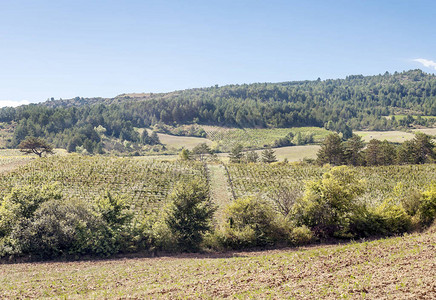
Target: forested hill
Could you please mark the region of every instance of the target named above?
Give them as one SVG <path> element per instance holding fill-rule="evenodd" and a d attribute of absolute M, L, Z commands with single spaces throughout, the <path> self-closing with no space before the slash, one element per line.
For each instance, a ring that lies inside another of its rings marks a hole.
<path fill-rule="evenodd" d="M 13 139 L 9 146 L 15 146 L 28 135 L 46 137 L 57 146 L 64 147 L 73 136 L 80 136 L 82 141 L 96 136 L 94 129 L 100 125 L 105 128 L 107 135 L 135 142 L 139 137 L 132 127 L 146 127 L 160 122 L 174 125 L 191 123 L 245 127 L 276 127 L 319 126 L 338 131 L 342 131 L 348 128 L 384 130 L 403 127 L 415 122 L 425 126 L 430 121 L 426 118 L 386 118 L 390 115 L 397 114 L 436 116 L 436 76 L 416 69 L 406 72 L 373 76 L 356 75 L 336 80 L 324 80 L 272 83 L 259 83 L 194 89 L 158 94 L 124 94 L 110 99 L 98 98 L 76 98 L 68 100 L 50 100 L 42 104 L 0 109 L 0 122 L 16 123 Z"/>

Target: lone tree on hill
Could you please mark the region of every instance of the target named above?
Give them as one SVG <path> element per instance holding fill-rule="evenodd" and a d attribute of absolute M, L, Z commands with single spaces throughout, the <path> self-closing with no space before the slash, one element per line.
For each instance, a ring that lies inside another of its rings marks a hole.
<path fill-rule="evenodd" d="M 28 137 L 18 145 L 21 152 L 23 152 L 27 154 L 33 153 L 41 157 L 43 153 L 46 153 L 46 155 L 50 154 L 54 154 L 53 147 L 53 146 L 44 140 L 39 138 L 33 137 Z"/>

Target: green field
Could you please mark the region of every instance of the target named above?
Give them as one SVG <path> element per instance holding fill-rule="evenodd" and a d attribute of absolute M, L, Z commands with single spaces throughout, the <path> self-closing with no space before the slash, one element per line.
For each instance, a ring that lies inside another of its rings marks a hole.
<path fill-rule="evenodd" d="M 436 228 L 425 233 L 408 235 L 369 242 L 363 242 L 332 246 L 324 246 L 260 252 L 243 252 L 183 255 L 174 257 L 148 258 L 127 258 L 106 260 L 71 262 L 27 263 L 0 265 L 0 298 L 14 299 L 19 298 L 93 299 L 119 299 L 130 298 L 153 299 L 220 299 L 224 298 L 241 299 L 318 299 L 322 298 L 335 299 L 343 298 L 358 299 L 434 299 L 436 295 L 436 283 L 434 274 L 436 258 Z"/>
<path fill-rule="evenodd" d="M 209 145 L 210 146 L 212 145 L 212 141 L 208 139 L 204 138 L 195 137 L 181 136 L 177 136 L 159 133 L 157 133 L 158 136 L 160 140 L 166 147 L 176 149 L 174 150 L 179 150 L 183 148 L 191 150 L 196 146 L 199 144 L 205 143 Z"/>
<path fill-rule="evenodd" d="M 245 148 L 259 149 L 271 146 L 276 139 L 284 138 L 287 134 L 291 132 L 295 135 L 299 133 L 302 134 L 313 134 L 315 144 L 316 143 L 321 142 L 324 137 L 330 132 L 322 128 L 314 127 L 275 128 L 265 129 L 243 128 L 245 129 L 236 128 L 230 128 L 210 126 L 203 126 L 203 128 L 207 134 L 207 138 L 214 142 L 213 147 L 225 152 L 229 151 L 236 145 L 240 144 Z"/>
<path fill-rule="evenodd" d="M 255 164 L 230 164 L 228 168 L 232 182 L 232 186 L 237 197 L 260 194 L 262 196 L 270 199 L 274 199 L 283 191 L 295 191 L 300 194 L 303 192 L 306 182 L 313 180 L 320 179 L 329 168 L 310 165 L 274 164 L 269 165 Z M 426 165 L 389 166 L 371 167 L 358 167 L 354 168 L 359 177 L 365 180 L 365 193 L 359 197 L 363 202 L 376 206 L 388 198 L 394 198 L 397 202 L 401 197 L 398 193 L 409 191 L 413 189 L 419 190 L 424 189 L 436 180 L 436 164 L 428 164 Z"/>
<path fill-rule="evenodd" d="M 96 197 L 101 196 L 107 191 L 115 195 L 121 195 L 127 197 L 136 208 L 149 208 L 155 205 L 159 206 L 159 202 L 164 200 L 174 184 L 180 181 L 187 180 L 192 177 L 204 178 L 204 169 L 202 165 L 194 163 L 188 164 L 178 161 L 170 161 L 147 159 L 106 157 L 100 156 L 91 157 L 89 156 L 69 155 L 67 156 L 55 156 L 36 160 L 9 173 L 0 175 L 0 198 L 7 194 L 14 187 L 28 185 L 39 185 L 56 182 L 61 183 L 63 192 L 70 198 L 77 198 L 90 202 L 94 201 Z"/>

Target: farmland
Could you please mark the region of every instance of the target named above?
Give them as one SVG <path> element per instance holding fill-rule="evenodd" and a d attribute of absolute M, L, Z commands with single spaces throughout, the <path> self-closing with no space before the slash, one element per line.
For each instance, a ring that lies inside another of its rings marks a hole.
<path fill-rule="evenodd" d="M 303 135 L 313 135 L 314 143 L 319 142 L 330 132 L 324 129 L 316 127 L 272 128 L 268 129 L 254 128 L 231 128 L 211 126 L 203 126 L 203 128 L 207 134 L 207 138 L 211 140 L 215 143 L 215 147 L 225 152 L 229 151 L 235 146 L 239 144 L 246 148 L 250 148 L 257 149 L 271 146 L 275 140 L 283 138 L 290 133 L 296 135 L 299 133 Z"/>
<path fill-rule="evenodd" d="M 172 257 L 148 258 L 128 258 L 105 260 L 74 262 L 26 263 L 7 265 L 0 265 L 0 298 L 58 298 L 79 299 L 102 298 L 209 298 L 321 298 L 418 299 L 433 299 L 436 295 L 436 286 L 434 274 L 436 260 L 435 251 L 436 231 L 434 227 L 425 233 L 392 238 L 339 245 L 324 246 L 257 252 L 235 252 L 223 254 L 189 254 Z"/>
<path fill-rule="evenodd" d="M 322 167 L 310 165 L 301 165 L 281 164 L 271 165 L 243 164 L 230 164 L 228 167 L 233 188 L 237 197 L 259 194 L 268 198 L 274 198 L 279 193 L 284 190 L 302 193 L 306 182 L 313 180 L 320 179 L 328 169 Z M 420 166 L 413 165 L 407 166 L 362 167 L 354 168 L 360 177 L 365 179 L 365 183 L 366 187 L 365 192 L 361 197 L 362 201 L 371 204 L 379 204 L 385 199 L 390 197 L 399 198 L 397 194 L 414 189 L 422 189 L 429 185 L 436 180 L 436 166 L 432 164 Z"/>
<path fill-rule="evenodd" d="M 164 200 L 171 189 L 176 182 L 187 180 L 192 177 L 205 178 L 203 164 L 188 164 L 178 161 L 170 161 L 147 159 L 123 158 L 90 157 L 75 155 L 58 156 L 35 160 L 28 164 L 6 174 L 0 175 L 0 197 L 4 196 L 12 190 L 12 188 L 31 184 L 40 186 L 50 182 L 59 182 L 62 186 L 62 192 L 70 198 L 75 198 L 90 202 L 95 198 L 102 195 L 107 191 L 115 195 L 126 196 L 137 209 L 148 209 L 152 203 L 161 205 L 160 201 Z"/>

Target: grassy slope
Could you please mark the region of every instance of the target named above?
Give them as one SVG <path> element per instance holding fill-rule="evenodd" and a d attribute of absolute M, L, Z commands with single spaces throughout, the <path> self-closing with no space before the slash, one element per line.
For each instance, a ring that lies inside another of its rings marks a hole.
<path fill-rule="evenodd" d="M 181 136 L 177 136 L 159 133 L 157 134 L 161 142 L 165 145 L 170 148 L 174 148 L 178 150 L 184 147 L 185 148 L 191 150 L 196 146 L 199 144 L 204 143 L 208 144 L 209 146 L 213 143 L 209 139 L 196 137 Z"/>
<path fill-rule="evenodd" d="M 431 299 L 436 297 L 436 231 L 434 226 L 432 231 L 381 240 L 340 245 L 246 253 L 228 253 L 227 257 L 219 254 L 212 256 L 195 254 L 176 257 L 121 259 L 59 263 L 27 263 L 7 265 L 0 265 L 0 298 L 37 298 L 44 297 L 67 298 L 125 298 L 129 297 L 146 298 L 323 298 L 337 299 L 342 297 L 380 299 Z"/>

